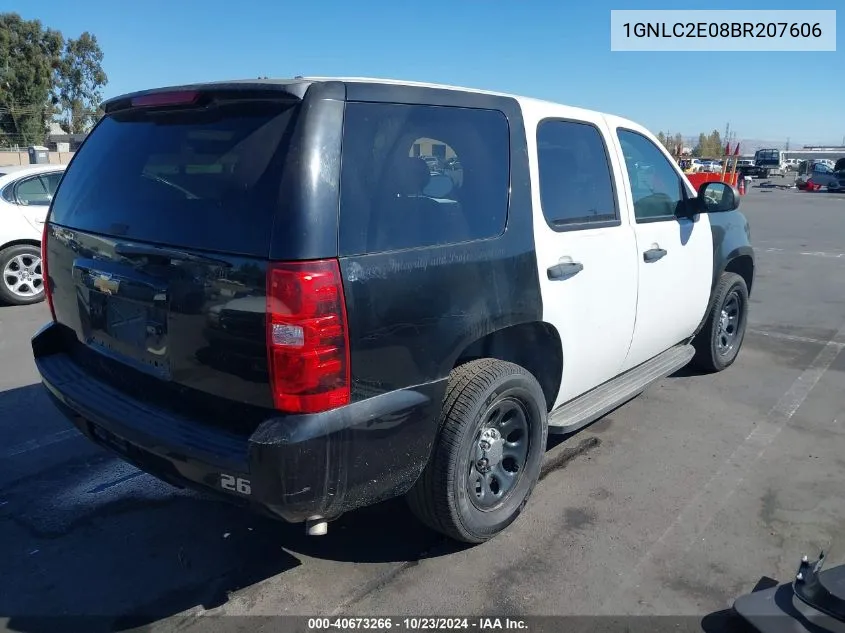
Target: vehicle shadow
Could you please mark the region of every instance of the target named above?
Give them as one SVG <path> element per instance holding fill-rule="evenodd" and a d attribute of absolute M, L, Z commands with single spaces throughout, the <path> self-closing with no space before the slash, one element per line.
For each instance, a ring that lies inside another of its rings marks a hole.
<path fill-rule="evenodd" d="M 727 609 L 709 614 L 702 619 L 701 624 L 701 628 L 704 633 L 756 633 L 755 629 L 752 627 L 732 609 Z"/>
<path fill-rule="evenodd" d="M 326 537 L 307 537 L 303 526 L 282 523 L 192 492 L 176 489 L 143 473 L 79 438 L 28 451 L 3 461 L 3 486 L 0 492 L 0 558 L 4 574 L 0 574 L 0 614 L 9 630 L 31 632 L 128 630 L 198 607 L 208 609 L 224 605 L 232 592 L 299 568 L 303 557 L 358 563 L 413 563 L 421 559 L 445 555 L 462 548 L 420 525 L 400 499 L 352 512 L 331 523 Z M 49 429 L 68 428 L 39 385 L 0 392 L 0 412 L 4 419 L 26 425 L 32 410 L 50 418 Z M 33 447 L 43 438 L 36 435 L 21 439 Z"/>
<path fill-rule="evenodd" d="M 345 563 L 397 563 L 400 569 L 425 559 L 449 555 L 467 548 L 427 529 L 412 516 L 403 499 L 396 499 L 349 513 L 330 523 L 326 537 L 308 537 L 302 524 L 285 524 L 197 493 L 173 488 L 139 471 L 80 437 L 29 451 L 4 462 L 0 503 L 0 555 L 4 573 L 0 575 L 0 614 L 9 630 L 31 633 L 121 631 L 138 628 L 196 608 L 210 609 L 225 605 L 234 591 L 292 572 L 308 558 Z M 48 433 L 70 427 L 38 384 L 0 392 L 0 412 L 3 417 L 24 425 L 32 414 L 46 420 Z M 595 436 L 584 439 L 571 436 L 551 437 L 541 477 L 566 466 L 571 460 L 601 444 Z M 46 432 L 42 429 L 23 441 L 35 446 Z"/>
<path fill-rule="evenodd" d="M 673 379 L 678 378 L 686 378 L 703 376 L 707 374 L 708 372 L 697 368 L 691 363 L 666 376 L 669 378 Z"/>
<path fill-rule="evenodd" d="M 123 498 L 76 525 L 73 532 L 50 543 L 29 532 L 14 542 L 4 539 L 0 552 L 3 559 L 22 558 L 3 551 L 8 548 L 31 553 L 30 558 L 38 567 L 38 579 L 23 571 L 24 582 L 14 583 L 18 570 L 8 570 L 0 606 L 0 614 L 11 616 L 7 623 L 9 630 L 43 633 L 73 630 L 98 631 L 123 631 L 148 624 L 199 607 L 210 609 L 226 605 L 232 592 L 288 572 L 301 565 L 301 555 L 322 559 L 363 563 L 394 561 L 412 564 L 427 557 L 445 555 L 460 548 L 419 526 L 400 502 L 390 502 L 348 514 L 330 525 L 328 536 L 306 537 L 302 525 L 289 525 L 250 514 L 217 501 L 188 496 L 179 499 L 146 504 Z"/>

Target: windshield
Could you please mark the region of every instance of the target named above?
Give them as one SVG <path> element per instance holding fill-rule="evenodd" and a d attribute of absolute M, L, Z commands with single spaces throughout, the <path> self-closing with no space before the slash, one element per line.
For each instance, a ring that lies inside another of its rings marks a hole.
<path fill-rule="evenodd" d="M 260 256 L 267 255 L 282 173 L 295 107 L 281 102 L 238 101 L 202 110 L 176 111 L 129 111 L 106 116 L 89 136 L 69 168 L 56 197 L 50 221 L 69 228 L 172 245 Z"/>

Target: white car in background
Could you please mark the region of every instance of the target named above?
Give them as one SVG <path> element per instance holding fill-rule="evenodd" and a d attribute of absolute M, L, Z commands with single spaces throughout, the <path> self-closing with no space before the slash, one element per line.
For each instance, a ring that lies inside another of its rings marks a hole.
<path fill-rule="evenodd" d="M 65 169 L 65 165 L 27 165 L 19 166 L 0 167 L 0 275 L 0 302 L 15 305 L 31 304 L 43 300 L 44 294 L 40 246 L 43 228 L 51 201 Z"/>

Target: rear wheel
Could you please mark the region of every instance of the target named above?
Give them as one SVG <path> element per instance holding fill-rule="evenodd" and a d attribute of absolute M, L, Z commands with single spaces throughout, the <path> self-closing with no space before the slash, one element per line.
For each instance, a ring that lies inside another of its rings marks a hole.
<path fill-rule="evenodd" d="M 0 299 L 9 304 L 16 305 L 25 305 L 40 302 L 44 297 L 44 291 L 40 248 L 34 246 L 26 245 L 18 245 L 9 247 L 0 251 L 0 272 L 2 276 L 0 283 Z"/>
<path fill-rule="evenodd" d="M 544 393 L 532 374 L 519 365 L 492 359 L 482 359 L 463 364 L 452 371 L 439 418 L 439 433 L 429 462 L 420 478 L 408 495 L 408 503 L 415 515 L 431 528 L 459 541 L 477 543 L 488 540 L 513 523 L 522 511 L 538 480 L 547 439 L 547 414 Z"/>
<path fill-rule="evenodd" d="M 734 273 L 723 273 L 715 291 L 712 305 L 706 321 L 693 343 L 696 351 L 692 364 L 703 370 L 714 372 L 722 371 L 734 362 L 742 345 L 747 324 L 748 302 L 748 292 L 746 283 L 742 277 Z"/>

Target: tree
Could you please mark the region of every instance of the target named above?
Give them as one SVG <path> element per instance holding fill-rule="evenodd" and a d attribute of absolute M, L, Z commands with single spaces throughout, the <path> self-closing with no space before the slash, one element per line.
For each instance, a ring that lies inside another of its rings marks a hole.
<path fill-rule="evenodd" d="M 721 136 L 718 130 L 714 130 L 710 135 L 700 134 L 697 146 L 694 149 L 693 154 L 698 157 L 713 158 L 723 156 L 725 147 L 722 143 Z"/>
<path fill-rule="evenodd" d="M 725 148 L 720 135 L 719 131 L 714 129 L 709 138 L 710 145 L 711 149 L 711 155 L 715 157 L 719 157 L 723 155 Z"/>
<path fill-rule="evenodd" d="M 58 119 L 62 126 L 68 133 L 75 134 L 86 132 L 98 118 L 98 109 L 102 96 L 101 89 L 107 84 L 107 77 L 102 67 L 103 53 L 99 46 L 96 36 L 84 31 L 78 39 L 69 39 L 66 44 L 59 64 L 56 70 L 54 98 L 58 105 Z"/>
<path fill-rule="evenodd" d="M 38 20 L 23 20 L 17 13 L 2 13 L 0 17 L 0 137 L 0 143 L 7 145 L 17 144 L 26 145 L 41 143 L 46 138 L 54 74 L 60 63 L 60 57 L 63 45 L 63 38 L 60 32 L 44 28 Z"/>

